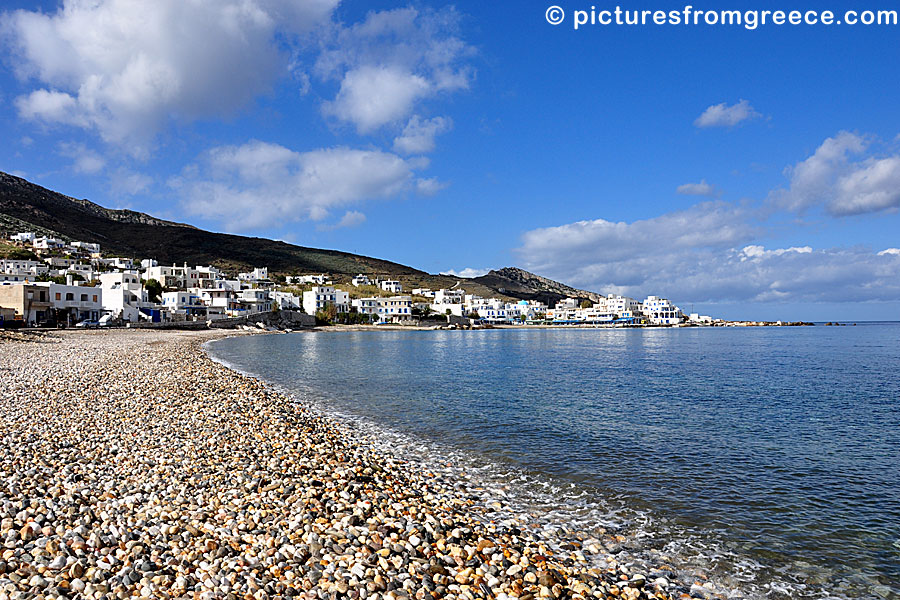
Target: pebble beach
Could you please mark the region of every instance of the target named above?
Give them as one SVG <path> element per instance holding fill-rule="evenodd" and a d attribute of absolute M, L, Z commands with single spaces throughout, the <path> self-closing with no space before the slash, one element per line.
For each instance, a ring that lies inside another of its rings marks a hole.
<path fill-rule="evenodd" d="M 162 332 L 115 330 L 12 335 L 0 339 L 0 600 L 34 598 L 243 598 L 372 599 L 481 598 L 532 600 L 536 598 L 671 598 L 680 595 L 660 573 L 641 572 L 607 554 L 603 542 L 576 535 L 564 541 L 546 539 L 540 530 L 530 528 L 526 516 L 517 522 L 495 518 L 479 499 L 443 474 L 412 468 L 407 461 L 348 434 L 345 426 L 317 412 L 311 405 L 208 359 L 201 344 L 226 335 L 221 332 Z"/>

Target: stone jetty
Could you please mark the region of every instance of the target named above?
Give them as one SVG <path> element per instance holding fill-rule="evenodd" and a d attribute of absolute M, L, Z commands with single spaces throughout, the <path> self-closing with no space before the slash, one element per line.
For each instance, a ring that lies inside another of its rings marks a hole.
<path fill-rule="evenodd" d="M 444 476 L 410 468 L 402 459 L 359 441 L 305 403 L 209 360 L 201 350 L 201 342 L 225 335 L 220 332 L 117 331 L 65 332 L 0 338 L 0 599 L 79 598 L 371 599 L 484 598 L 519 600 L 578 598 L 670 598 L 675 594 L 665 579 L 634 571 L 607 555 L 601 568 L 589 556 L 604 551 L 582 539 L 552 543 L 539 532 L 495 521 L 474 506 L 475 500 Z"/>

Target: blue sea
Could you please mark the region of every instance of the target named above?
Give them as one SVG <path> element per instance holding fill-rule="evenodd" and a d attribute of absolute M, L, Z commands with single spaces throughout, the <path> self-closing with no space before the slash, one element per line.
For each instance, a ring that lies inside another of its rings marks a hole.
<path fill-rule="evenodd" d="M 540 330 L 319 332 L 229 338 L 209 344 L 211 356 L 308 400 L 325 413 L 389 441 L 391 447 L 425 463 L 455 468 L 548 527 L 605 540 L 622 535 L 603 551 L 629 563 L 674 566 L 671 578 L 692 595 L 755 598 L 900 598 L 900 323 L 870 323 L 844 327 Z"/>

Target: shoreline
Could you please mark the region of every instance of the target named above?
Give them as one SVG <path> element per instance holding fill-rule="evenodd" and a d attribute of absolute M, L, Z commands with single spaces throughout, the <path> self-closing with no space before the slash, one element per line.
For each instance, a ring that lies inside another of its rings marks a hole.
<path fill-rule="evenodd" d="M 434 473 L 410 472 L 407 461 L 356 441 L 328 417 L 258 380 L 212 360 L 201 345 L 241 332 L 114 331 L 47 333 L 32 342 L 0 341 L 0 371 L 9 382 L 0 393 L 5 419 L 0 429 L 3 455 L 2 532 L 8 541 L 0 563 L 0 598 L 14 598 L 20 592 L 100 598 L 151 597 L 232 598 L 483 598 L 671 598 L 675 586 L 666 579 L 632 571 L 607 554 L 599 540 L 568 540 L 559 545 L 522 525 L 495 523 L 461 483 Z M 606 568 L 591 566 L 590 554 L 603 554 Z M 49 506 L 28 501 L 50 495 Z"/>

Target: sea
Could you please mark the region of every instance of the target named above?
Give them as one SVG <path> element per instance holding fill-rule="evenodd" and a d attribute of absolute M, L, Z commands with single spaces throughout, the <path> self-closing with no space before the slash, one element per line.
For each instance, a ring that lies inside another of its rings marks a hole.
<path fill-rule="evenodd" d="M 501 496 L 504 502 L 561 537 L 573 534 L 606 541 L 602 554 L 634 566 L 668 564 L 673 586 L 696 597 L 900 599 L 900 323 L 859 323 L 846 326 L 635 329 L 504 329 L 473 331 L 401 331 L 315 332 L 227 338 L 207 345 L 213 358 L 286 391 L 349 427 L 386 442 L 385 448 Z"/>

